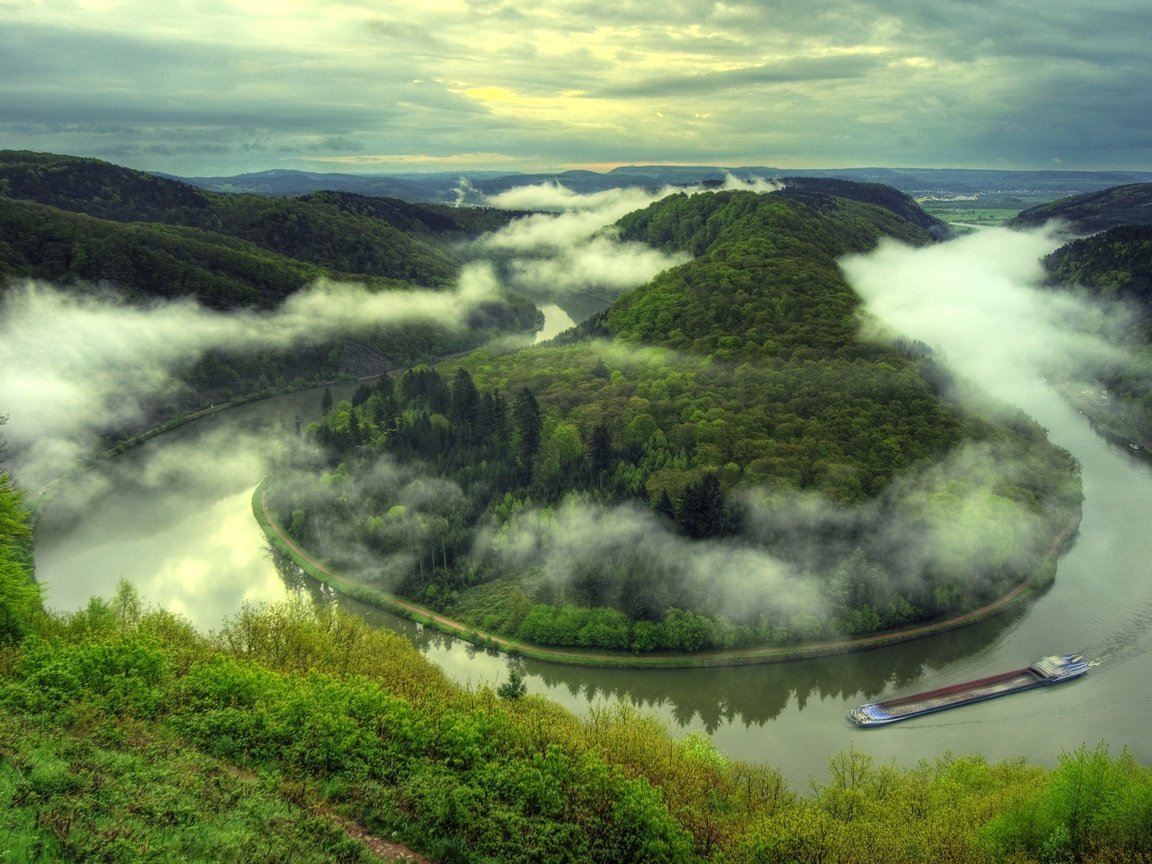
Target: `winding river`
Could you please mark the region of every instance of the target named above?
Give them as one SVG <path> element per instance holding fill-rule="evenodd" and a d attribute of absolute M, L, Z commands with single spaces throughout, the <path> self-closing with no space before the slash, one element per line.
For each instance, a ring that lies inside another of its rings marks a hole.
<path fill-rule="evenodd" d="M 827 759 L 850 746 L 902 767 L 950 754 L 981 753 L 992 761 L 1021 756 L 1046 765 L 1082 744 L 1106 743 L 1114 753 L 1126 748 L 1142 761 L 1152 763 L 1152 739 L 1146 734 L 1152 703 L 1152 467 L 1140 454 L 1107 442 L 1072 408 L 1052 394 L 1025 408 L 1082 462 L 1085 499 L 1081 531 L 1060 560 L 1055 585 L 1022 607 L 986 622 L 936 637 L 851 655 L 762 666 L 693 670 L 603 670 L 527 663 L 528 687 L 580 712 L 625 699 L 684 731 L 704 731 L 725 755 L 778 767 L 798 792 L 826 776 Z M 223 411 L 149 441 L 87 476 L 90 495 L 79 501 L 58 500 L 46 507 L 36 530 L 36 567 L 49 607 L 62 611 L 81 609 L 92 595 L 109 596 L 122 578 L 135 584 L 147 601 L 181 613 L 207 632 L 244 605 L 281 599 L 289 588 L 274 566 L 250 509 L 250 495 L 265 471 L 266 443 L 288 434 L 319 411 L 320 391 L 307 391 Z M 933 687 L 1021 666 L 1045 654 L 1080 651 L 1098 664 L 1087 677 L 1072 683 L 873 730 L 856 730 L 844 717 L 852 706 L 885 695 Z M 453 678 L 476 685 L 495 683 L 506 673 L 503 659 L 372 610 L 360 610 L 383 626 L 404 630 Z"/>

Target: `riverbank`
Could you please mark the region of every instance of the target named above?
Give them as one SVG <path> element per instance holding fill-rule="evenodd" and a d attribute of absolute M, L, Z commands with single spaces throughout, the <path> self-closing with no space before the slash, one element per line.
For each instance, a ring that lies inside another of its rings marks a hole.
<path fill-rule="evenodd" d="M 34 522 L 43 508 L 49 505 L 66 482 L 73 480 L 126 452 L 164 434 L 210 416 L 253 403 L 311 389 L 348 383 L 351 379 L 335 379 L 331 380 L 306 383 L 300 382 L 238 395 L 229 400 L 209 405 L 192 411 L 177 413 L 163 420 L 117 440 L 109 446 L 90 454 L 73 467 L 49 481 L 31 490 L 26 500 Z"/>
<path fill-rule="evenodd" d="M 1152 442 L 1131 423 L 1121 417 L 1107 389 L 1097 382 L 1053 381 L 1052 385 L 1057 392 L 1090 421 L 1095 430 L 1112 443 L 1124 445 L 1145 458 L 1152 458 Z"/>
<path fill-rule="evenodd" d="M 484 648 L 551 663 L 582 666 L 643 669 L 735 666 L 785 662 L 864 651 L 936 635 L 984 621 L 1022 602 L 1038 587 L 1034 578 L 1025 580 L 1001 597 L 978 609 L 945 620 L 867 636 L 781 646 L 767 646 L 688 653 L 620 653 L 540 646 L 484 632 L 420 605 L 341 576 L 298 545 L 272 516 L 267 507 L 266 482 L 262 481 L 252 495 L 252 510 L 265 535 L 274 548 L 287 556 L 311 578 L 351 598 Z M 1054 572 L 1057 558 L 1075 534 L 1081 515 L 1077 513 L 1054 539 L 1036 572 Z"/>

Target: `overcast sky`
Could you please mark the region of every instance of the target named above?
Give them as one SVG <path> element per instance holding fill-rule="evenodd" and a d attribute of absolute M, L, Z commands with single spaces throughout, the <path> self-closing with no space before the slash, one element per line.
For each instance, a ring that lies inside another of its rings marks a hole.
<path fill-rule="evenodd" d="M 361 172 L 476 169 L 547 170 L 639 163 L 762 165 L 792 168 L 867 166 L 1101 169 L 1152 169 L 1152 3 L 1144 0 L 771 0 L 765 2 L 534 0 L 374 0 L 0 0 L 0 147 L 94 156 L 126 166 L 189 175 L 218 175 L 273 168 Z"/>

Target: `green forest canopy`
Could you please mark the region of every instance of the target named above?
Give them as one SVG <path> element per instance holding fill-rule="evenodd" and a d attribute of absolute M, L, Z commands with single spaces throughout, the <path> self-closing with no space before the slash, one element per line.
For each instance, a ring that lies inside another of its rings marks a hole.
<path fill-rule="evenodd" d="M 974 608 L 1038 571 L 1051 542 L 1079 509 L 1078 480 L 1071 457 L 1048 444 L 1042 430 L 1022 415 L 996 421 L 974 416 L 946 398 L 949 380 L 920 345 L 882 346 L 859 338 L 860 302 L 839 271 L 837 257 L 870 249 L 882 235 L 917 244 L 931 241 L 927 231 L 876 205 L 806 189 L 765 195 L 735 192 L 673 196 L 620 220 L 622 237 L 695 254 L 693 261 L 662 273 L 556 343 L 502 355 L 481 352 L 437 370 L 417 368 L 334 407 L 313 433 L 328 452 L 324 481 L 307 492 L 273 495 L 281 519 L 304 544 L 316 545 L 315 531 L 346 538 L 320 550 L 338 565 L 353 566 L 354 550 L 366 547 L 377 564 L 366 579 L 464 617 L 477 626 L 537 642 L 637 650 L 710 648 L 881 630 Z M 774 597 L 759 596 L 733 618 L 718 574 L 704 578 L 662 561 L 658 550 L 624 540 L 567 568 L 561 581 L 542 557 L 514 560 L 519 536 L 549 546 L 575 520 L 574 501 L 596 508 L 628 507 L 641 535 L 660 537 L 669 527 L 683 558 L 720 543 L 756 568 L 768 557 L 784 562 L 795 584 L 816 585 L 821 604 L 782 610 Z M 892 516 L 946 522 L 978 499 L 989 524 L 963 527 L 988 548 L 987 558 L 909 564 L 890 550 Z M 1013 470 L 978 469 L 938 480 L 913 517 L 897 483 L 973 445 Z M 796 531 L 783 518 L 798 494 L 825 501 L 835 520 Z M 394 485 L 359 481 L 380 474 L 381 452 L 405 466 Z M 407 501 L 427 470 L 445 493 Z M 711 546 L 678 546 L 684 538 Z"/>

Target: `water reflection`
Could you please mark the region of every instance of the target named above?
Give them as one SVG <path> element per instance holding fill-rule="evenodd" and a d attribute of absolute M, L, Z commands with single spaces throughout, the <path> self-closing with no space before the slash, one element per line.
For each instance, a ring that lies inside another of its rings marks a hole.
<path fill-rule="evenodd" d="M 1002 637 L 1026 613 L 1023 605 L 987 621 L 937 638 L 917 640 L 890 652 L 890 662 L 875 663 L 875 652 L 838 655 L 810 660 L 737 667 L 638 670 L 575 667 L 527 659 L 522 663 L 532 691 L 555 697 L 582 713 L 594 705 L 623 701 L 641 709 L 664 714 L 681 727 L 703 729 L 710 734 L 727 725 L 766 726 L 790 708 L 803 713 L 810 702 L 864 702 L 895 691 L 907 690 L 920 680 L 974 659 Z M 474 686 L 494 685 L 504 674 L 506 658 L 430 628 L 422 626 L 338 594 L 309 577 L 287 556 L 277 552 L 272 559 L 287 588 L 306 591 L 318 602 L 335 602 L 375 624 L 404 633 L 420 650 L 441 666 L 460 666 L 455 676 Z"/>
<path fill-rule="evenodd" d="M 544 317 L 544 322 L 542 327 L 536 334 L 534 342 L 538 344 L 550 340 L 562 332 L 576 325 L 576 323 L 567 311 L 554 303 L 540 305 L 540 310 Z"/>
<path fill-rule="evenodd" d="M 42 579 L 47 607 L 67 612 L 83 607 L 91 596 L 111 597 L 121 579 L 134 585 L 145 602 L 181 614 L 203 631 L 211 630 L 244 605 L 274 602 L 283 599 L 288 591 L 274 568 L 270 568 L 261 533 L 250 514 L 251 487 L 208 501 L 198 497 L 196 509 L 182 511 L 177 497 L 140 487 L 128 498 L 117 496 L 92 504 L 85 520 L 56 522 L 51 509 L 37 527 L 37 571 L 49 577 Z M 72 574 L 70 584 L 56 584 L 52 574 Z M 70 534 L 68 543 L 55 542 L 63 529 Z M 73 516 L 75 511 L 66 507 L 63 512 Z"/>

